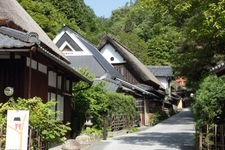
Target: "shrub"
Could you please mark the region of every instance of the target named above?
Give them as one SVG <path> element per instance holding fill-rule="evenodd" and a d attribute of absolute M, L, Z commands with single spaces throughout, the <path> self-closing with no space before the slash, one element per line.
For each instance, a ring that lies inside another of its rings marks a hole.
<path fill-rule="evenodd" d="M 56 102 L 52 101 L 45 103 L 42 102 L 41 98 L 33 97 L 35 98 L 26 99 L 18 98 L 17 100 L 11 99 L 7 102 L 3 104 L 0 104 L 0 126 L 6 126 L 6 122 L 7 118 L 6 113 L 7 110 L 29 110 L 29 127 L 33 129 L 34 132 L 39 132 L 39 135 L 40 133 L 42 139 L 49 144 L 60 142 L 62 142 L 65 138 L 66 133 L 70 130 L 67 123 L 65 126 L 61 121 L 60 121 L 52 117 L 61 112 L 56 112 L 51 109 L 51 108 L 55 106 Z"/>
<path fill-rule="evenodd" d="M 101 130 L 94 128 L 87 127 L 86 129 L 82 130 L 82 132 L 80 133 L 90 135 L 95 135 L 101 137 L 102 135 L 102 130 Z"/>
<path fill-rule="evenodd" d="M 217 121 L 223 122 L 224 124 L 225 112 L 225 78 L 224 76 L 220 77 L 218 77 L 214 75 L 210 75 L 204 79 L 200 85 L 200 88 L 197 90 L 196 95 L 194 102 L 192 106 L 192 110 L 195 116 L 197 129 L 202 127 L 208 124 L 212 124 L 217 123 Z M 219 118 L 221 120 L 216 120 Z"/>
<path fill-rule="evenodd" d="M 90 87 L 87 83 L 83 82 L 79 82 L 73 86 L 73 96 L 72 103 L 77 114 L 79 119 L 78 123 L 79 129 L 77 130 L 82 130 L 83 126 L 85 122 L 86 118 L 92 116 L 92 121 L 95 128 L 99 129 L 103 128 L 104 124 L 108 127 L 109 123 L 108 120 L 114 115 L 122 115 L 126 117 L 126 120 L 127 126 L 132 125 L 134 119 L 137 115 L 136 109 L 135 106 L 135 100 L 132 96 L 128 96 L 122 93 L 111 92 L 106 90 L 107 89 L 105 86 L 105 82 L 100 82 L 96 83 Z M 79 70 L 80 73 L 85 76 L 91 80 L 95 79 L 94 78 L 93 74 L 91 74 L 91 72 L 84 68 Z"/>
<path fill-rule="evenodd" d="M 151 114 L 149 122 L 151 126 L 152 126 L 158 123 L 159 121 L 160 114 L 157 112 L 155 112 Z"/>
<path fill-rule="evenodd" d="M 166 119 L 170 116 L 164 111 L 160 112 L 156 112 L 152 113 L 149 120 L 151 120 L 149 122 L 151 126 L 155 125 L 161 121 Z"/>

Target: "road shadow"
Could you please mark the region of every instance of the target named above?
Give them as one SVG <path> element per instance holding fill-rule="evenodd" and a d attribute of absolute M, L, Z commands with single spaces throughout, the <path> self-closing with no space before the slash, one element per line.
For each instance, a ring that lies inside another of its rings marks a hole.
<path fill-rule="evenodd" d="M 119 137 L 114 139 L 115 140 L 119 140 L 120 143 L 125 144 L 148 146 L 151 146 L 157 144 L 171 148 L 174 148 L 184 150 L 193 150 L 194 148 L 194 144 L 193 146 L 194 141 L 194 137 L 192 133 L 164 133 L 156 132 L 152 132 L 150 133 L 139 133 L 138 135 L 130 136 Z"/>
<path fill-rule="evenodd" d="M 139 145 L 148 146 L 159 145 L 171 148 L 174 148 L 182 150 L 194 150 L 195 148 L 194 132 L 192 128 L 188 127 L 187 129 L 182 129 L 182 131 L 174 131 L 170 130 L 170 127 L 174 125 L 193 125 L 194 121 L 193 116 L 190 110 L 186 110 L 173 116 L 168 119 L 161 122 L 160 124 L 156 125 L 156 128 L 152 127 L 152 130 L 148 132 L 139 132 L 138 134 L 119 137 L 114 139 L 123 144 Z M 160 131 L 160 129 L 163 125 L 163 127 L 164 132 Z M 164 128 L 168 126 L 168 132 L 164 130 L 166 129 Z"/>

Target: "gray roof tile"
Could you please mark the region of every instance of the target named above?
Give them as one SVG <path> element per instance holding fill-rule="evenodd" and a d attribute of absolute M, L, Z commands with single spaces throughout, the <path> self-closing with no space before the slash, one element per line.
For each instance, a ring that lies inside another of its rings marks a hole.
<path fill-rule="evenodd" d="M 36 43 L 30 43 L 24 42 L 20 40 L 16 39 L 12 37 L 10 37 L 6 35 L 0 34 L 0 48 L 17 48 L 30 47 Z"/>
<path fill-rule="evenodd" d="M 173 72 L 172 67 L 168 66 L 147 66 L 148 69 L 157 77 L 172 77 L 173 76 Z"/>
<path fill-rule="evenodd" d="M 97 61 L 93 56 L 89 55 L 90 56 L 67 56 L 67 57 L 71 63 L 71 67 L 76 68 L 74 69 L 82 68 L 86 68 L 88 69 L 98 78 L 104 75 L 107 72 L 104 69 Z"/>

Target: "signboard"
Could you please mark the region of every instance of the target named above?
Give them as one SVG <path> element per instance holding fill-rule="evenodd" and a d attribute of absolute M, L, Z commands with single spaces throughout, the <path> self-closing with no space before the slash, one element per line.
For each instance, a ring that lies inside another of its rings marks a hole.
<path fill-rule="evenodd" d="M 28 133 L 29 115 L 29 111 L 13 110 L 8 110 L 7 113 L 7 123 L 6 140 L 6 150 L 27 150 Z"/>

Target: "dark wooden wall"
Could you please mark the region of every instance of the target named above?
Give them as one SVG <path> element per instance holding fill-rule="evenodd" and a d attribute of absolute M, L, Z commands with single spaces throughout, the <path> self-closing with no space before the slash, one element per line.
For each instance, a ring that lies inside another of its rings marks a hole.
<path fill-rule="evenodd" d="M 44 74 L 36 70 L 32 69 L 31 76 L 31 97 L 35 97 L 36 96 L 42 98 L 43 101 L 47 101 L 48 99 L 48 78 L 47 74 Z M 25 87 L 24 85 L 25 98 L 28 98 L 28 94 L 29 80 L 29 69 L 30 68 L 26 67 L 25 76 Z"/>
<path fill-rule="evenodd" d="M 131 70 L 133 69 L 127 64 L 113 64 L 113 65 L 123 76 L 126 81 L 133 84 L 136 84 L 141 82 L 138 76 L 140 76 Z"/>
<path fill-rule="evenodd" d="M 15 98 L 24 96 L 24 71 L 25 69 L 23 60 L 19 59 L 18 60 L 14 59 L 1 59 L 0 62 L 1 66 L 0 67 L 0 102 L 5 102 L 7 101 L 9 97 L 7 97 L 4 95 L 4 91 L 5 87 L 9 86 L 14 88 L 14 93 L 13 97 Z"/>

